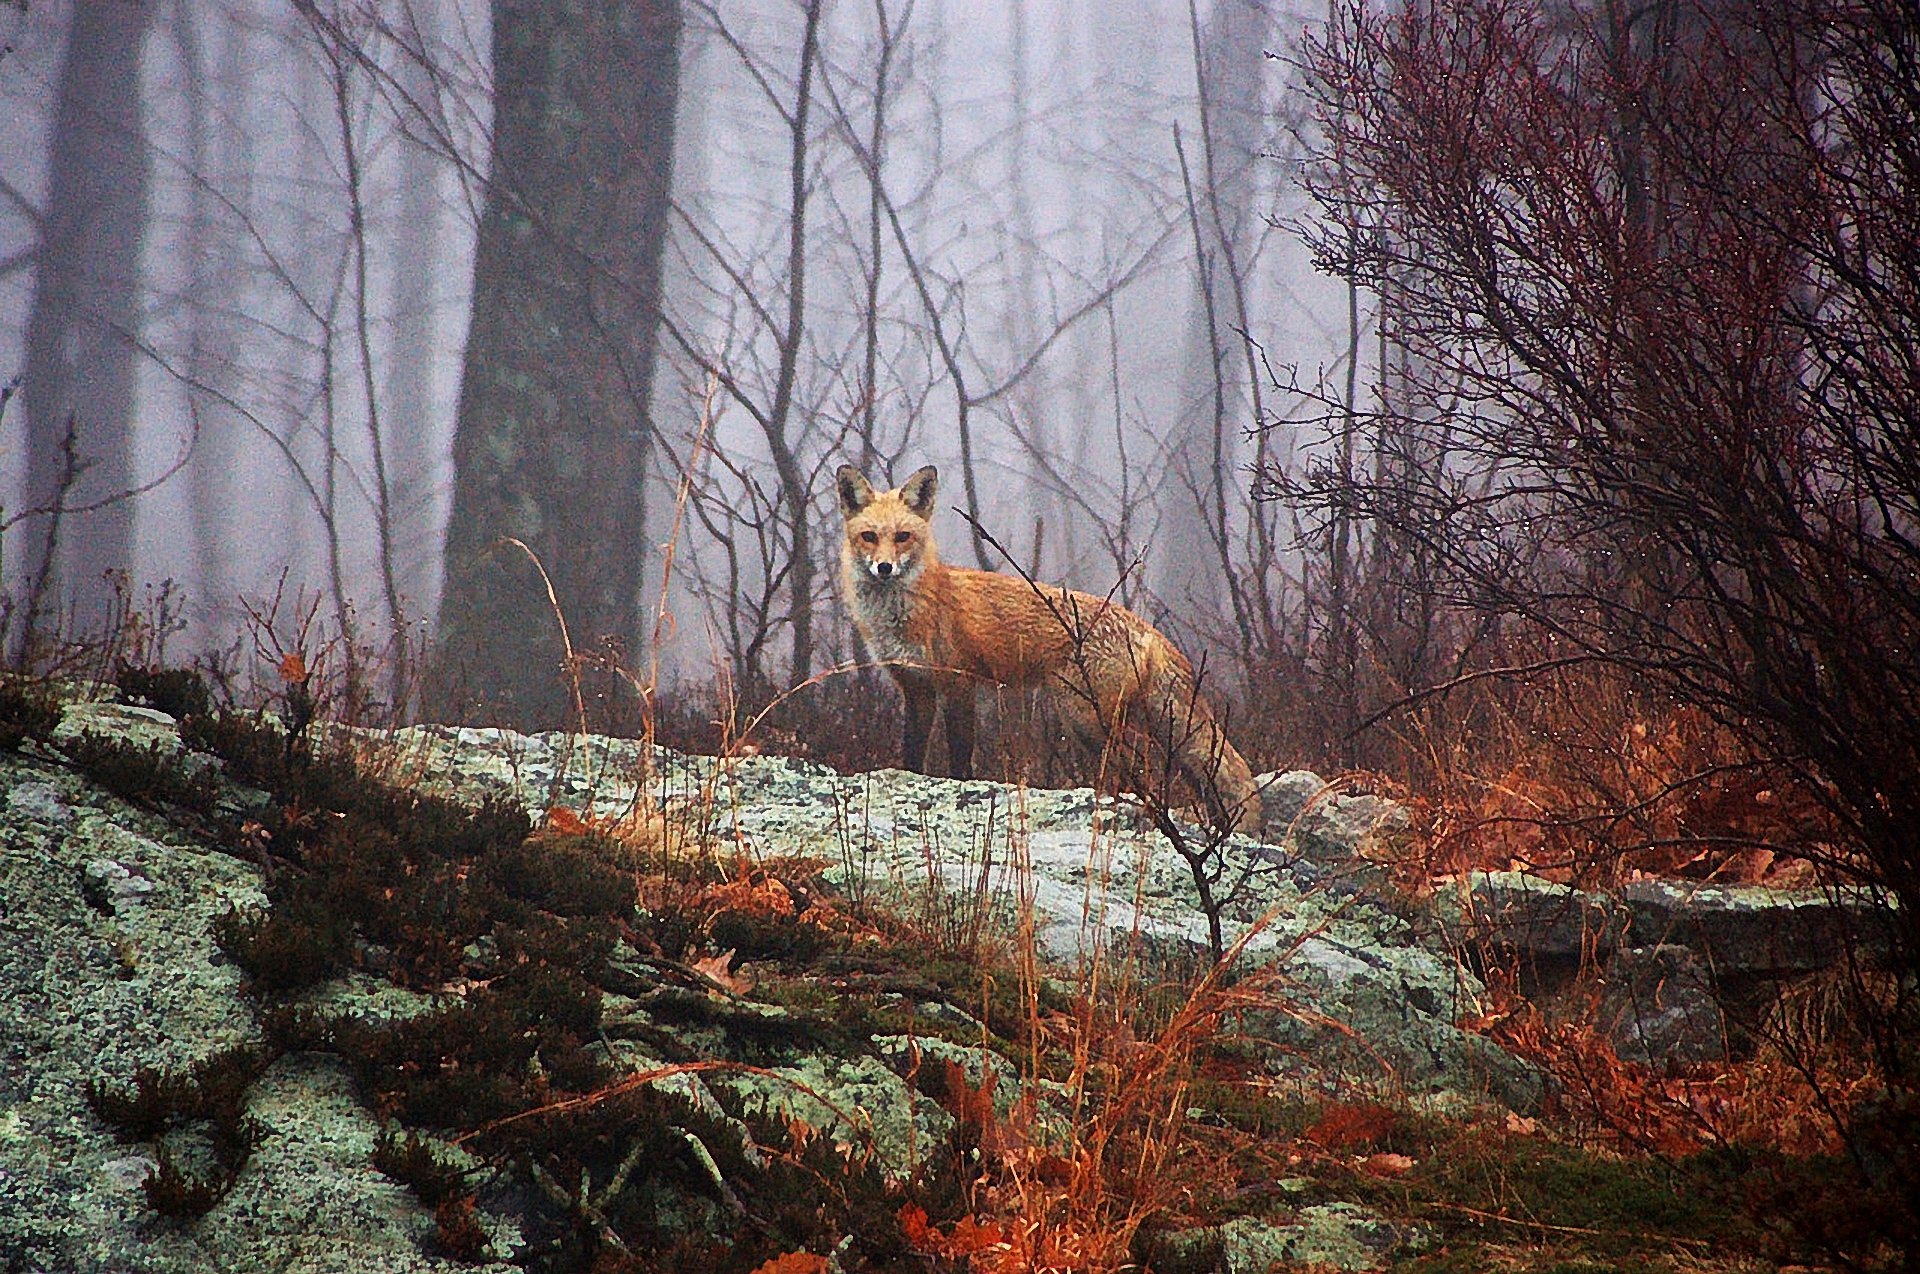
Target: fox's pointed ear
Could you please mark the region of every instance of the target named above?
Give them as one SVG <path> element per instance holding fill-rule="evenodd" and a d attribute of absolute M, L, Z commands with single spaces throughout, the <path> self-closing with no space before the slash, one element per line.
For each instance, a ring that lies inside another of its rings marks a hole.
<path fill-rule="evenodd" d="M 875 493 L 870 481 L 853 466 L 844 464 L 837 470 L 836 485 L 843 513 L 850 517 L 860 512 L 873 501 Z"/>
<path fill-rule="evenodd" d="M 938 489 L 938 476 L 936 467 L 928 465 L 914 472 L 900 488 L 902 499 L 912 513 L 921 518 L 931 518 Z"/>

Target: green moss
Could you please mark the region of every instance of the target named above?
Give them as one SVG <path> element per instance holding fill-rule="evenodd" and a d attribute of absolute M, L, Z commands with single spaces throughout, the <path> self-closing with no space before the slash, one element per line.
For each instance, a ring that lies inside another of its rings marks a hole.
<path fill-rule="evenodd" d="M 1533 1138 L 1514 1138 L 1501 1143 L 1497 1153 L 1436 1156 L 1427 1160 L 1422 1181 L 1441 1197 L 1495 1214 L 1509 1215 L 1552 1226 L 1593 1230 L 1606 1234 L 1630 1235 L 1650 1233 L 1692 1238 L 1725 1233 L 1729 1216 L 1688 1168 L 1643 1158 L 1612 1158 Z M 1624 1253 L 1630 1245 L 1608 1245 Z"/>
<path fill-rule="evenodd" d="M 1227 1082 L 1201 1077 L 1195 1081 L 1189 1092 L 1189 1106 L 1204 1111 L 1207 1119 L 1260 1137 L 1297 1137 L 1310 1127 L 1321 1111 L 1323 1104 L 1289 1096 L 1277 1096 L 1242 1083 Z"/>

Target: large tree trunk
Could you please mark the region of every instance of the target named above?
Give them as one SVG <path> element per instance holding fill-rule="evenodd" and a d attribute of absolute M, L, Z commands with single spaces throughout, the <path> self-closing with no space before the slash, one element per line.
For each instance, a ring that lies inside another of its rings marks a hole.
<path fill-rule="evenodd" d="M 383 374 L 384 421 L 390 448 L 393 572 L 405 620 L 414 622 L 431 613 L 438 587 L 437 536 L 443 509 L 436 456 L 432 385 L 435 368 L 434 349 L 442 292 L 440 272 L 447 256 L 442 235 L 444 213 L 440 185 L 443 162 L 424 145 L 408 145 L 395 156 L 404 231 L 393 239 L 389 311 L 393 316 L 390 352 Z M 424 52 L 439 48 L 438 14 L 424 8 L 410 10 L 400 18 L 407 41 Z M 420 102 L 432 101 L 431 70 L 422 60 L 402 59 L 395 77 Z"/>
<path fill-rule="evenodd" d="M 75 6 L 60 80 L 49 162 L 49 179 L 28 328 L 23 401 L 27 440 L 25 509 L 46 511 L 21 524 L 23 580 L 11 594 L 15 605 L 12 655 L 24 653 L 30 631 L 54 607 L 71 604 L 77 628 L 91 631 L 107 617 L 112 596 L 105 573 L 131 568 L 135 353 L 131 340 L 137 321 L 137 271 L 147 208 L 148 164 L 139 122 L 140 53 L 155 6 L 130 3 L 88 3 Z"/>
<path fill-rule="evenodd" d="M 558 727 L 574 718 L 563 639 L 544 584 L 509 536 L 531 548 L 548 575 L 574 652 L 593 654 L 605 639 L 627 644 L 634 637 L 643 554 L 642 481 L 651 434 L 648 410 L 667 219 L 681 20 L 676 0 L 494 0 L 495 135 L 486 204 L 478 237 L 473 302 L 454 445 L 455 476 L 438 651 L 427 707 L 438 716 L 480 716 L 524 728 Z M 614 679 L 588 675 L 587 706 L 612 690 Z"/>

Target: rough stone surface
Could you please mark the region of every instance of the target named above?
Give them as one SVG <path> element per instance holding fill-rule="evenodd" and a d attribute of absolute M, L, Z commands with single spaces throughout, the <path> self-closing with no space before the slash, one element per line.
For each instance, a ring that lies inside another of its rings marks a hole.
<path fill-rule="evenodd" d="M 711 1087 L 727 1090 L 745 1098 L 745 1108 L 796 1120 L 829 1138 L 849 1156 L 870 1150 L 889 1179 L 904 1180 L 925 1162 L 930 1151 L 942 1144 L 951 1128 L 952 1118 L 932 1100 L 913 1093 L 902 1078 L 877 1057 L 808 1057 L 800 1065 L 775 1068 L 765 1074 L 720 1072 L 707 1078 Z"/>
<path fill-rule="evenodd" d="M 1620 1058 L 1654 1067 L 1722 1060 L 1726 1055 L 1727 1023 L 1710 973 L 1703 961 L 1685 946 L 1663 945 L 1618 950 L 1606 969 L 1598 1020 Z"/>
<path fill-rule="evenodd" d="M 1253 1217 L 1237 1217 L 1220 1225 L 1180 1232 L 1161 1239 L 1174 1258 L 1211 1254 L 1218 1274 L 1263 1274 L 1277 1266 L 1369 1272 L 1386 1267 L 1397 1253 L 1416 1253 L 1431 1244 L 1424 1231 L 1391 1223 L 1365 1206 L 1347 1202 L 1333 1202 L 1302 1207 L 1290 1222 L 1279 1222 Z"/>
<path fill-rule="evenodd" d="M 368 1160 L 377 1125 L 329 1063 L 283 1059 L 253 1086 L 250 1111 L 268 1133 L 232 1192 L 205 1216 L 189 1224 L 157 1224 L 141 1187 L 155 1161 L 149 1144 L 118 1140 L 86 1103 L 87 1082 L 125 1083 L 140 1066 L 176 1068 L 259 1037 L 236 971 L 212 943 L 210 924 L 231 907 L 263 903 L 257 868 L 195 843 L 177 829 L 106 794 L 59 765 L 18 755 L 0 758 L 0 787 L 8 791 L 0 826 L 0 1205 L 0 1269 L 29 1274 L 241 1270 L 430 1272 L 474 1268 L 424 1255 L 420 1240 L 433 1231 L 432 1219 L 408 1194 L 375 1171 Z M 68 710 L 57 738 L 121 730 L 141 744 L 179 749 L 169 718 L 145 709 L 86 704 Z"/>
<path fill-rule="evenodd" d="M 1605 958 L 1618 947 L 1686 946 L 1709 961 L 1716 974 L 1779 974 L 1828 968 L 1851 951 L 1874 955 L 1887 949 L 1886 911 L 1858 891 L 1778 888 L 1651 879 L 1629 882 L 1615 894 L 1584 891 L 1518 871 L 1468 873 L 1456 890 L 1436 897 L 1434 910 L 1444 929 L 1456 941 L 1492 945 L 1538 958 Z"/>
<path fill-rule="evenodd" d="M 962 926 L 982 916 L 1008 923 L 1030 906 L 1038 954 L 1069 972 L 1116 954 L 1141 955 L 1194 971 L 1207 947 L 1207 923 L 1189 868 L 1133 810 L 1083 789 L 1048 790 L 936 778 L 896 770 L 844 775 L 814 764 L 780 757 L 693 758 L 627 741 L 421 726 L 399 732 L 388 747 L 454 792 L 509 794 L 537 810 L 559 802 L 588 817 L 624 818 L 649 798 L 749 854 L 809 856 L 831 864 L 827 876 L 852 897 L 883 897 L 928 919 Z M 1376 1082 L 1393 1091 L 1483 1093 L 1524 1111 L 1543 1091 L 1536 1071 L 1455 1022 L 1478 1009 L 1484 988 L 1444 950 L 1424 943 L 1406 919 L 1304 854 L 1296 840 L 1269 846 L 1236 836 L 1224 846 L 1225 870 L 1217 886 L 1227 944 L 1244 939 L 1244 961 L 1279 966 L 1298 1012 L 1268 1016 L 1262 1024 L 1295 1068 L 1326 1064 L 1347 1082 Z M 1385 819 L 1377 797 L 1347 797 L 1320 826 L 1321 835 L 1371 836 Z M 1282 775 L 1294 790 L 1323 792 L 1325 783 Z"/>
<path fill-rule="evenodd" d="M 1356 855 L 1366 856 L 1406 836 L 1412 824 L 1406 806 L 1376 794 L 1345 792 L 1311 771 L 1299 770 L 1265 774 L 1258 779 L 1263 795 L 1263 821 L 1266 838 L 1278 843 L 1292 843 L 1303 855 L 1349 863 Z"/>
<path fill-rule="evenodd" d="M 1436 895 L 1435 910 L 1445 931 L 1456 943 L 1492 945 L 1537 957 L 1574 960 L 1608 954 L 1618 942 L 1627 917 L 1616 901 L 1518 871 L 1468 873 L 1453 889 Z"/>
<path fill-rule="evenodd" d="M 1862 893 L 1649 879 L 1629 882 L 1614 893 L 1582 890 L 1518 871 L 1472 872 L 1433 899 L 1431 910 L 1449 944 L 1488 962 L 1516 964 L 1530 993 L 1550 1003 L 1570 986 L 1578 969 L 1598 973 L 1602 992 L 1598 1023 L 1622 1058 L 1657 1067 L 1725 1058 L 1729 1035 L 1724 1003 L 1749 999 L 1755 986 L 1768 987 L 1857 957 L 1874 962 L 1891 949 L 1887 913 Z"/>
<path fill-rule="evenodd" d="M 284 1056 L 252 1086 L 249 1111 L 267 1133 L 231 1192 L 205 1216 L 188 1224 L 158 1223 L 140 1188 L 154 1162 L 150 1144 L 118 1140 L 86 1104 L 88 1081 L 125 1083 L 141 1065 L 174 1069 L 261 1037 L 237 973 L 210 937 L 218 916 L 262 904 L 259 869 L 105 793 L 39 747 L 0 760 L 0 1269 L 12 1271 L 439 1270 L 465 1268 L 430 1254 L 431 1216 L 369 1162 L 377 1127 L 333 1059 Z M 1003 922 L 1031 905 L 1039 950 L 1068 979 L 1096 959 L 1130 959 L 1195 970 L 1207 933 L 1188 870 L 1133 813 L 1084 791 L 1023 790 L 892 772 L 849 776 L 778 758 L 689 758 L 613 740 L 422 728 L 352 743 L 399 779 L 616 819 L 644 804 L 698 824 L 723 845 L 750 855 L 805 855 L 828 862 L 840 887 L 952 924 Z M 1222 914 L 1229 941 L 1246 937 L 1246 959 L 1278 965 L 1300 1010 L 1265 1022 L 1278 1065 L 1396 1091 L 1490 1093 L 1523 1107 L 1538 1095 L 1538 1081 L 1525 1067 L 1453 1023 L 1476 1008 L 1481 987 L 1443 952 L 1422 945 L 1404 917 L 1345 886 L 1292 842 L 1269 846 L 1238 838 L 1226 846 Z M 1006 1111 L 1021 1095 L 1018 1076 L 982 1050 L 928 1039 L 878 1038 L 869 1056 L 807 1056 L 756 1079 L 716 1072 L 662 1081 L 711 1108 L 714 1090 L 734 1085 L 902 1174 L 946 1132 L 948 1116 L 907 1082 L 914 1066 L 952 1060 L 976 1085 L 993 1068 L 995 1105 Z M 68 707 L 55 741 L 104 732 L 177 754 L 185 767 L 217 764 L 182 750 L 170 718 L 152 710 L 91 703 Z M 433 1000 L 354 974 L 306 993 L 313 1004 L 380 1018 L 421 1011 Z M 512 1260 L 520 1240 L 500 1217 L 486 1217 L 498 1256 Z M 622 1042 L 621 1056 L 638 1070 L 653 1061 Z M 608 1014 L 641 1009 L 610 994 Z"/>
<path fill-rule="evenodd" d="M 1636 945 L 1675 944 L 1696 950 L 1720 973 L 1778 974 L 1807 972 L 1830 967 L 1855 950 L 1873 959 L 1888 949 L 1887 914 L 1862 894 L 1848 891 L 1803 889 L 1785 890 L 1749 885 L 1725 885 L 1684 881 L 1644 880 L 1627 883 L 1619 893 L 1630 918 L 1630 932 Z"/>

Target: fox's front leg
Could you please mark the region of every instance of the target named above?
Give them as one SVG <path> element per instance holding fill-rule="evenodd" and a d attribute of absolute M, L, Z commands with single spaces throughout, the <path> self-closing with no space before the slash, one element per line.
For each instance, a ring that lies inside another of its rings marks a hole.
<path fill-rule="evenodd" d="M 944 720 L 948 754 L 948 774 L 955 779 L 969 779 L 973 777 L 972 760 L 975 739 L 976 707 L 972 683 L 957 681 L 940 686 L 938 695 Z"/>
<path fill-rule="evenodd" d="M 903 695 L 905 710 L 905 722 L 902 754 L 904 767 L 918 773 L 927 773 L 926 756 L 937 699 L 932 678 L 924 674 L 896 672 L 895 676 Z"/>

